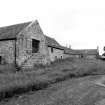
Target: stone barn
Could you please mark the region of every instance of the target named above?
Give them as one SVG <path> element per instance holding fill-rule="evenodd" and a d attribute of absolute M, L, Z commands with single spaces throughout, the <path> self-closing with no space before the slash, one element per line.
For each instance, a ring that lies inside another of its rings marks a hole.
<path fill-rule="evenodd" d="M 76 58 L 80 58 L 80 53 L 77 51 L 72 49 L 66 48 L 65 47 L 64 54 L 64 58 L 71 58 L 69 57 Z"/>
<path fill-rule="evenodd" d="M 52 62 L 58 59 L 63 59 L 64 57 L 64 47 L 59 44 L 56 40 L 47 36 L 46 36 L 48 48 L 48 50 L 51 62 Z"/>
<path fill-rule="evenodd" d="M 98 58 L 99 54 L 99 53 L 98 49 L 87 49 L 79 51 L 81 55 L 82 58 L 90 59 L 94 59 Z"/>
<path fill-rule="evenodd" d="M 9 26 L 3 27 L 0 28 L 0 64 L 14 64 L 18 65 L 22 67 L 31 67 L 35 64 L 44 64 L 42 65 L 48 64 L 53 61 L 55 61 L 57 59 L 62 59 L 63 57 L 64 50 L 61 46 L 56 40 L 45 35 L 44 34 L 37 20 L 35 21 L 18 24 L 13 25 Z"/>
<path fill-rule="evenodd" d="M 49 64 L 54 61 L 58 59 L 64 59 L 70 57 L 83 58 L 87 58 L 91 59 L 96 58 L 98 54 L 99 54 L 97 49 L 83 50 L 76 50 L 70 49 L 60 45 L 54 38 L 51 38 L 45 35 L 42 30 L 40 26 L 38 21 L 37 20 L 35 21 L 29 22 L 3 27 L 0 28 L 0 64 L 2 65 L 9 64 L 13 64 L 17 65 L 21 67 L 32 67 L 37 64 L 42 64 L 44 65 Z"/>
<path fill-rule="evenodd" d="M 81 48 L 81 50 L 73 49 L 69 49 L 66 48 L 65 52 L 64 50 L 64 57 L 66 58 L 70 57 L 79 58 L 91 59 L 95 59 L 98 58 L 99 54 L 99 53 L 98 49 L 86 49 L 82 50 Z"/>

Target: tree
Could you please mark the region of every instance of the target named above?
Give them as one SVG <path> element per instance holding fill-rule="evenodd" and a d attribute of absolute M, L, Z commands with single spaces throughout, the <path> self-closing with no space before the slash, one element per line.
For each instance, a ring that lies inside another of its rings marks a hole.
<path fill-rule="evenodd" d="M 103 48 L 104 52 L 105 50 L 105 45 Z"/>
<path fill-rule="evenodd" d="M 102 56 L 105 56 L 105 53 L 103 53 Z"/>

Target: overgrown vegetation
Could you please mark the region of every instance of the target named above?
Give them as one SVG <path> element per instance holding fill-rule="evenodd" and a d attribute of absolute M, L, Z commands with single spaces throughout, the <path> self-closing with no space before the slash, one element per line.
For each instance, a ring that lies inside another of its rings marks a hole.
<path fill-rule="evenodd" d="M 105 74 L 105 62 L 99 60 L 95 60 L 77 59 L 73 59 L 73 58 L 71 59 L 59 60 L 55 62 L 48 66 L 44 66 L 38 67 L 40 66 L 36 66 L 32 69 L 29 69 L 17 72 L 18 73 L 12 73 L 14 72 L 8 73 L 1 73 L 0 76 L 0 99 L 1 99 L 5 97 L 11 96 L 15 94 L 21 93 L 29 91 L 37 90 L 40 89 L 45 88 L 50 84 L 65 80 L 65 79 L 77 77 L 92 75 L 96 75 Z M 5 69 L 4 70 L 5 72 Z"/>
<path fill-rule="evenodd" d="M 15 65 L 11 64 L 11 65 L 6 64 L 4 65 L 0 65 L 0 73 L 15 73 L 16 71 Z"/>

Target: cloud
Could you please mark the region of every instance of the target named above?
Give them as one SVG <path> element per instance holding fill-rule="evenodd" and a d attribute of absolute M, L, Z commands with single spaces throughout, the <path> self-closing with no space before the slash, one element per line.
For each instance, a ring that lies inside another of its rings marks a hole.
<path fill-rule="evenodd" d="M 105 37 L 105 7 L 104 0 L 16 0 L 4 0 L 0 1 L 0 14 L 1 12 L 0 19 L 0 26 L 3 26 L 18 23 L 38 19 L 41 26 L 45 34 L 58 40 L 58 42 L 59 42 L 64 45 L 69 44 L 67 45 L 71 44 L 73 48 L 94 48 L 98 45 L 102 47 L 103 45 L 104 47 Z"/>

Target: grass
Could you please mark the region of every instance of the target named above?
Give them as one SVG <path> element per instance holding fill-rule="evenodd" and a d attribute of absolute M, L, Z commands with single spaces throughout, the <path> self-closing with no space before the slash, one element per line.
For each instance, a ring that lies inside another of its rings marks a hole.
<path fill-rule="evenodd" d="M 10 73 L 15 73 L 16 71 L 16 69 L 14 65 L 13 64 L 9 65 L 7 63 L 4 67 L 4 65 L 0 65 L 0 73 L 7 73 L 5 74 Z"/>
<path fill-rule="evenodd" d="M 21 71 L 16 73 L 10 72 L 12 73 L 1 73 L 0 76 L 0 97 L 1 99 L 5 97 L 13 96 L 14 94 L 26 92 L 31 90 L 36 90 L 40 89 L 45 88 L 50 84 L 65 80 L 65 79 L 77 77 L 92 75 L 96 75 L 105 74 L 105 65 L 104 61 L 96 60 L 91 60 L 79 59 L 75 59 L 71 58 L 73 59 L 60 60 L 53 63 L 51 65 L 42 67 L 36 66 L 32 69 Z"/>
<path fill-rule="evenodd" d="M 14 97 L 9 100 L 7 99 L 4 101 L 0 102 L 1 105 L 18 105 L 16 104 L 23 105 L 102 105 L 100 104 L 94 104 L 98 102 L 98 101 L 102 101 L 100 100 L 105 99 L 105 88 L 97 85 L 95 85 L 93 81 L 97 79 L 102 79 L 100 78 L 105 76 L 87 76 L 89 77 L 84 77 L 68 79 L 64 81 L 50 85 L 47 89 L 40 90 L 35 92 L 31 92 L 24 94 L 22 94 L 18 97 Z"/>

